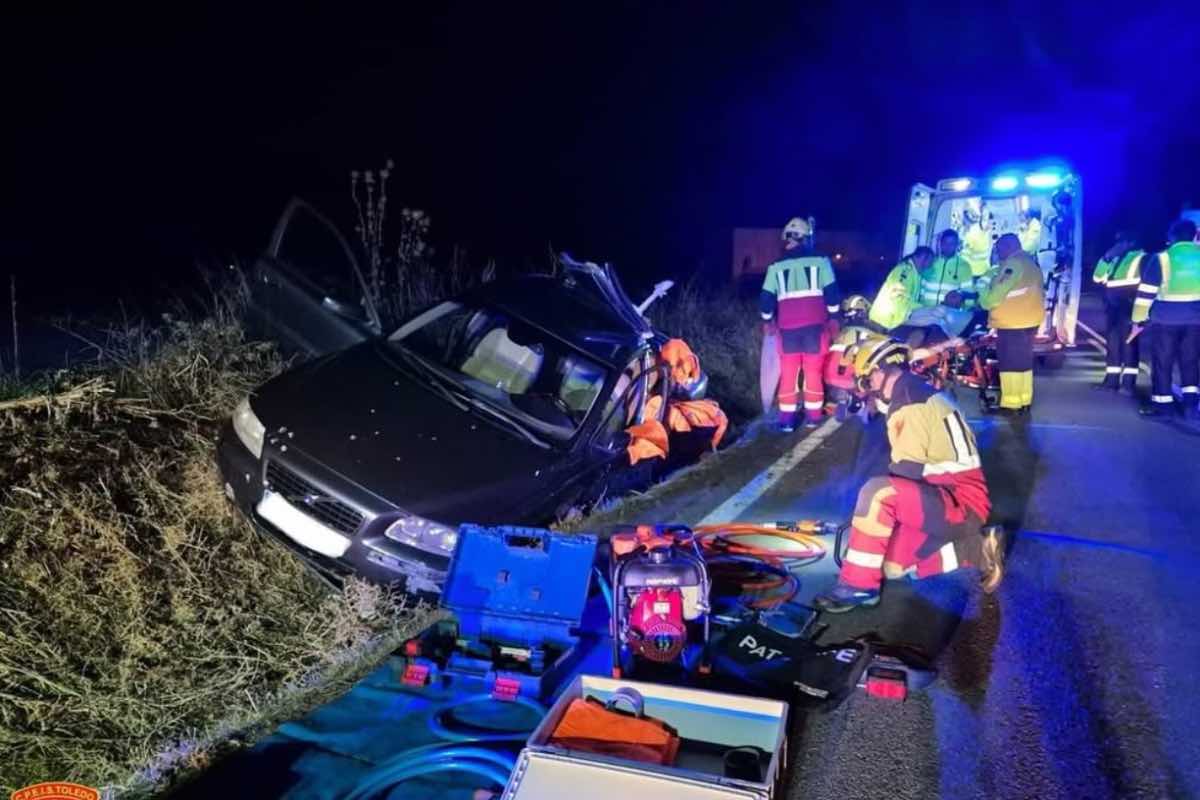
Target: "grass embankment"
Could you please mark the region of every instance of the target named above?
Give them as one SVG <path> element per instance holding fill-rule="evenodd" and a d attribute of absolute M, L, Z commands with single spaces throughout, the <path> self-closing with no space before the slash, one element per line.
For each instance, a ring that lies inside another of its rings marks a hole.
<path fill-rule="evenodd" d="M 218 315 L 198 323 L 170 322 L 158 328 L 135 328 L 109 340 L 99 366 L 21 386 L 6 384 L 0 404 L 0 750 L 0 796 L 36 780 L 67 780 L 124 788 L 129 795 L 152 792 L 174 776 L 203 765 L 232 740 L 252 738 L 278 720 L 298 715 L 373 667 L 425 617 L 378 588 L 352 582 L 340 596 L 327 590 L 290 555 L 255 534 L 225 501 L 213 461 L 214 433 L 241 396 L 284 366 L 270 346 L 247 342 L 230 315 Z"/>

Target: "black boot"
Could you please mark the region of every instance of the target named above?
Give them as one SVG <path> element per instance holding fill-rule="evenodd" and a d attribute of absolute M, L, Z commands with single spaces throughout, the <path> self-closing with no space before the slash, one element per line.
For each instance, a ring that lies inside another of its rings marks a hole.
<path fill-rule="evenodd" d="M 1094 389 L 1101 390 L 1111 390 L 1116 391 L 1119 387 L 1119 373 L 1107 373 L 1101 381 L 1093 386 Z"/>
<path fill-rule="evenodd" d="M 1121 383 L 1121 389 L 1135 395 L 1136 393 L 1137 374 L 1127 374 L 1122 376 Z"/>
<path fill-rule="evenodd" d="M 1175 411 L 1175 402 L 1163 403 L 1149 402 L 1139 407 L 1138 412 L 1140 416 L 1149 418 L 1156 417 L 1165 417 L 1174 415 Z"/>

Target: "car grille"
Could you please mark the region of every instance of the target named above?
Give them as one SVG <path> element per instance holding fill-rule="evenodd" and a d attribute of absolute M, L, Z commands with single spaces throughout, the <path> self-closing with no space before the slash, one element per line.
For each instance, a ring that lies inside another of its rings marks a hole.
<path fill-rule="evenodd" d="M 281 495 L 295 506 L 334 530 L 347 535 L 354 534 L 363 524 L 363 515 L 341 501 L 323 494 L 318 488 L 286 467 L 274 461 L 269 461 L 267 465 L 267 484 L 271 490 Z"/>

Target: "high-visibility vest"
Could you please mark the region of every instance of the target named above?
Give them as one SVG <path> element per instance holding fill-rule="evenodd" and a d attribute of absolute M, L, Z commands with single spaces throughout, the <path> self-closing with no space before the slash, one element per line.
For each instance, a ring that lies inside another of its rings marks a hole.
<path fill-rule="evenodd" d="M 797 256 L 772 263 L 768 268 L 760 296 L 760 310 L 764 320 L 776 319 L 781 329 L 792 329 L 825 323 L 829 315 L 838 311 L 840 300 L 830 259 L 823 256 Z"/>
<path fill-rule="evenodd" d="M 971 266 L 972 273 L 976 278 L 984 275 L 989 271 L 991 250 L 993 242 L 990 233 L 979 225 L 974 225 L 964 234 L 963 249 L 963 255 Z"/>
<path fill-rule="evenodd" d="M 1200 317 L 1200 244 L 1193 242 L 1177 242 L 1158 254 L 1156 259 L 1142 267 L 1142 281 L 1138 286 L 1133 313 L 1133 322 L 1141 323 L 1152 317 L 1156 322 L 1193 324 L 1195 318 Z"/>
<path fill-rule="evenodd" d="M 890 272 L 870 308 L 869 319 L 884 328 L 890 330 L 902 324 L 912 310 L 920 302 L 921 275 L 911 260 L 905 259 L 895 266 Z"/>
<path fill-rule="evenodd" d="M 1098 262 L 1093 275 L 1094 282 L 1109 289 L 1116 289 L 1137 286 L 1140 282 L 1140 264 L 1145 252 L 1137 249 L 1126 252 L 1121 258 L 1114 261 L 1102 259 Z"/>
<path fill-rule="evenodd" d="M 1019 329 L 1037 327 L 1042 323 L 1045 313 L 1045 305 L 1042 271 L 1030 255 L 1021 250 L 1000 262 L 998 275 L 992 281 L 990 286 L 980 299 L 981 306 L 989 311 L 989 326 L 998 329 Z"/>
<path fill-rule="evenodd" d="M 921 275 L 921 305 L 932 306 L 940 304 L 951 291 L 974 292 L 974 275 L 969 263 L 960 256 L 956 255 L 949 258 L 937 257 Z M 972 303 L 964 303 L 964 307 L 969 307 Z"/>

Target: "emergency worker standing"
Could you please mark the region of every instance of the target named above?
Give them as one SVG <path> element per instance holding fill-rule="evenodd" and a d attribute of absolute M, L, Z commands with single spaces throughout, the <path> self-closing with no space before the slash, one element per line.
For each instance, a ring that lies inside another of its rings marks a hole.
<path fill-rule="evenodd" d="M 841 298 L 829 258 L 813 253 L 811 222 L 801 218 L 794 218 L 786 224 L 782 235 L 784 251 L 782 258 L 768 267 L 760 297 L 760 310 L 763 321 L 777 323 L 781 339 L 780 377 L 778 389 L 779 425 L 783 431 L 795 430 L 801 375 L 803 380 L 803 402 L 806 426 L 815 426 L 821 419 L 824 404 L 823 365 L 831 337 L 829 318 L 839 310 Z"/>
<path fill-rule="evenodd" d="M 980 299 L 980 305 L 989 311 L 988 325 L 997 330 L 997 356 L 1001 387 L 1000 408 L 1023 414 L 1031 406 L 1033 398 L 1033 348 L 1035 335 L 1045 316 L 1045 304 L 1042 271 L 1029 254 L 1024 251 L 1016 234 L 1006 233 L 997 240 L 995 249 L 998 260 L 998 273 Z"/>
<path fill-rule="evenodd" d="M 848 547 L 835 587 L 817 596 L 813 602 L 824 611 L 838 613 L 879 603 L 881 581 L 914 573 L 920 579 L 966 567 L 980 567 L 983 590 L 993 592 L 1003 577 L 1003 543 L 999 527 L 982 528 L 992 508 L 974 435 L 954 401 L 908 370 L 908 348 L 881 336 L 861 341 L 852 356 L 858 393 L 886 408 L 886 428 L 891 451 L 889 475 L 868 480 L 860 490 L 852 518 Z"/>
<path fill-rule="evenodd" d="M 921 275 L 921 306 L 935 306 L 941 304 L 950 291 L 958 291 L 962 295 L 965 307 L 969 308 L 974 306 L 976 298 L 974 275 L 971 266 L 968 261 L 958 254 L 959 246 L 959 235 L 952 229 L 946 229 L 938 238 L 939 255 Z"/>
<path fill-rule="evenodd" d="M 1197 229 L 1194 222 L 1184 219 L 1173 223 L 1168 234 L 1168 246 L 1165 251 L 1143 259 L 1140 280 L 1132 313 L 1133 335 L 1139 335 L 1148 321 L 1153 330 L 1152 391 L 1150 402 L 1138 410 L 1144 416 L 1159 416 L 1173 410 L 1172 380 L 1174 368 L 1178 364 L 1183 405 L 1189 415 L 1200 417 L 1197 404 L 1200 399 L 1200 245 L 1194 241 Z"/>
<path fill-rule="evenodd" d="M 1137 337 L 1130 339 L 1133 306 L 1140 277 L 1140 267 L 1145 251 L 1136 248 L 1134 235 L 1119 231 L 1113 244 L 1095 266 L 1093 281 L 1104 288 L 1104 300 L 1106 315 L 1106 360 L 1105 377 L 1096 387 L 1116 390 L 1122 386 L 1132 392 L 1135 390 L 1139 367 L 1139 342 Z"/>
<path fill-rule="evenodd" d="M 869 319 L 884 330 L 890 330 L 902 324 L 908 317 L 912 310 L 920 304 L 921 296 L 921 274 L 932 263 L 934 256 L 932 249 L 926 246 L 920 246 L 893 268 L 889 273 L 870 308 Z"/>

